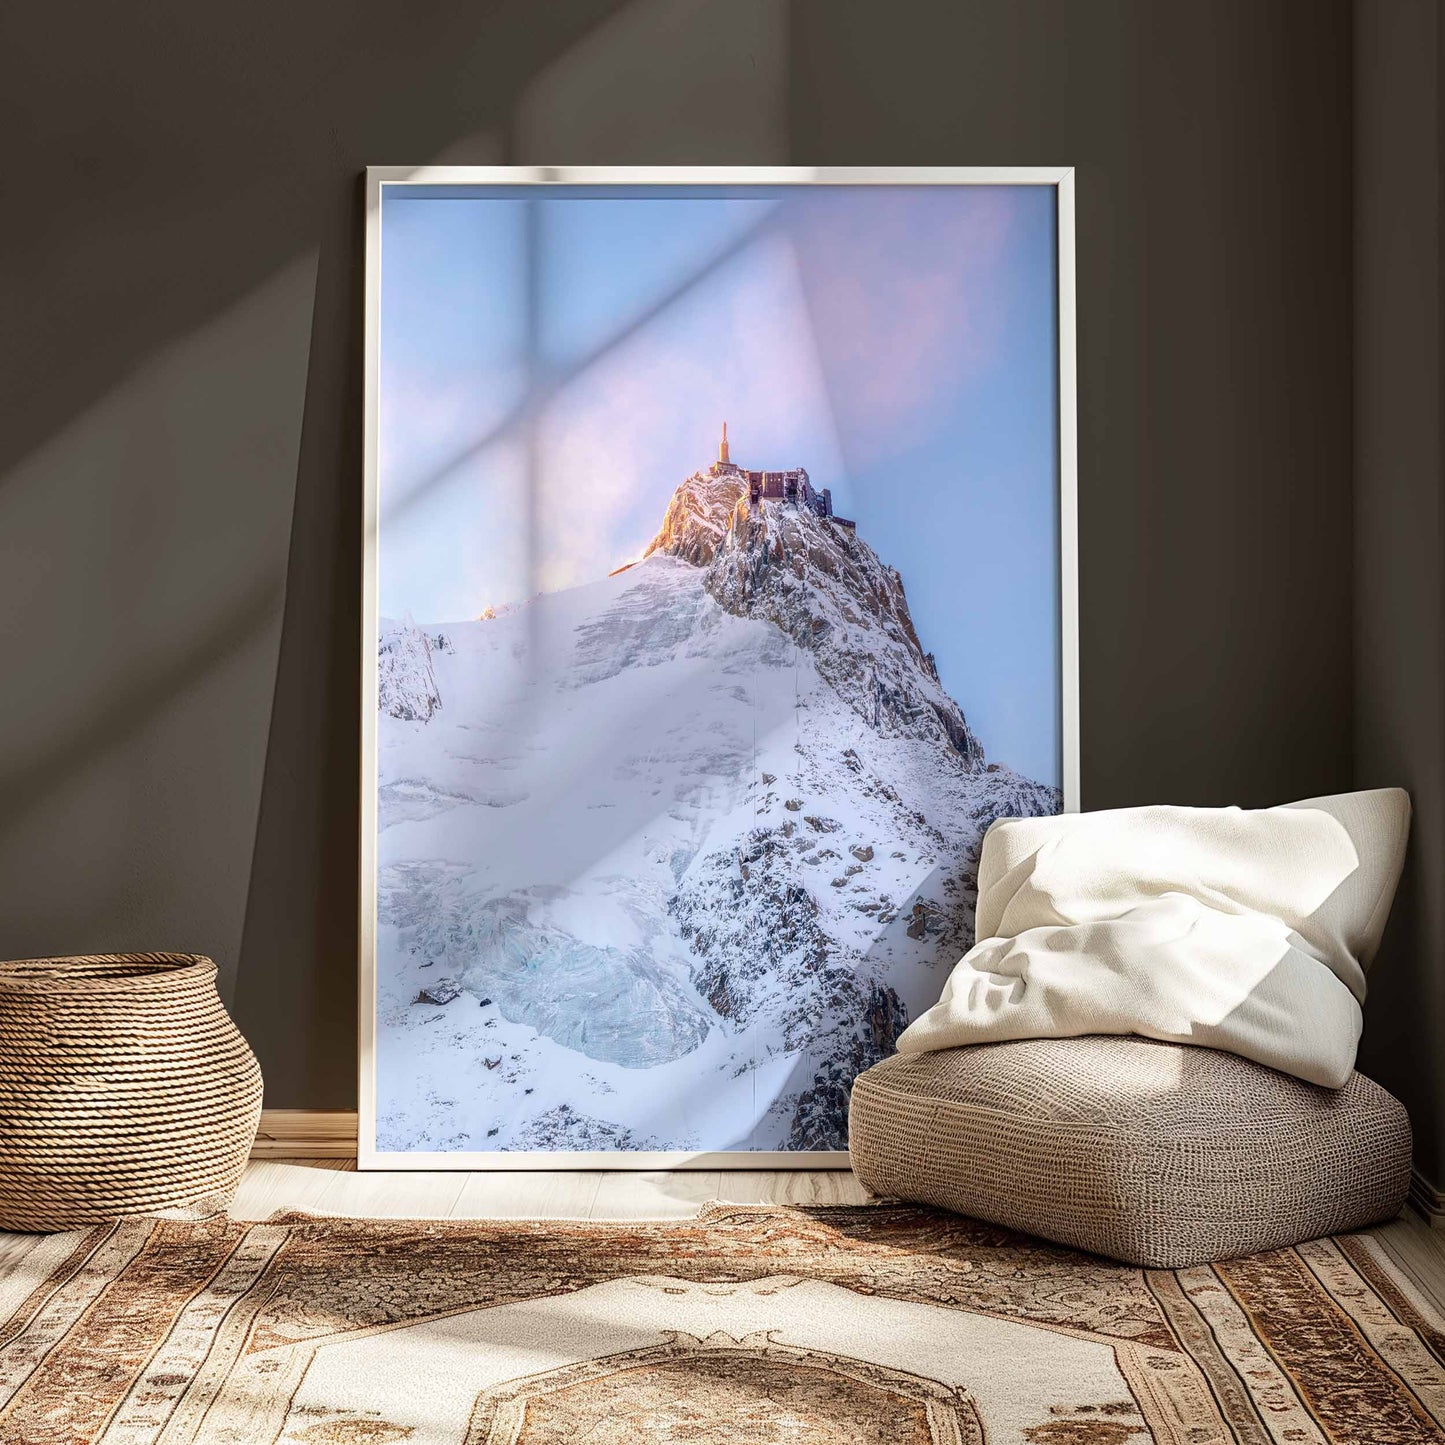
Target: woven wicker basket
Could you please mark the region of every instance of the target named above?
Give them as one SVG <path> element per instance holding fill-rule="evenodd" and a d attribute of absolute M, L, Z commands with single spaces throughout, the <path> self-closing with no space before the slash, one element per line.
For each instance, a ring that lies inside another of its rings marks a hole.
<path fill-rule="evenodd" d="M 128 1214 L 182 1209 L 203 1214 L 223 1207 L 241 1178 L 259 1120 L 263 1082 L 256 1059 L 226 1012 L 215 988 L 215 963 L 201 955 L 119 954 L 0 962 L 0 1230 L 53 1231 Z"/>

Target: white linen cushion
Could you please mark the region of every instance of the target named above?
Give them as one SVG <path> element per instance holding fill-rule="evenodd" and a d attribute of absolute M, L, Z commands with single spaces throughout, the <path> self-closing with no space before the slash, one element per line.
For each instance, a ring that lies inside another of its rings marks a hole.
<path fill-rule="evenodd" d="M 899 1036 L 899 1052 L 914 1053 L 1005 1040 L 1122 1033 L 1227 1050 L 1315 1083 L 1339 1088 L 1350 1077 L 1361 1027 L 1366 969 L 1376 953 L 1403 861 L 1411 811 L 1406 793 L 1385 788 L 1259 810 L 1150 807 L 1041 818 L 999 820 L 986 833 L 980 861 L 976 945 L 954 969 L 939 1001 Z"/>

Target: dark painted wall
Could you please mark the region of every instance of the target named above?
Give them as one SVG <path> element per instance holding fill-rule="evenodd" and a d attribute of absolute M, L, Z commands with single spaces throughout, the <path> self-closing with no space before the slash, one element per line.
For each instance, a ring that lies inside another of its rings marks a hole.
<path fill-rule="evenodd" d="M 1437 1188 L 1445 1182 L 1445 1072 L 1440 1036 L 1445 1010 L 1445 665 L 1445 373 L 1442 369 L 1442 142 L 1445 29 L 1438 0 L 1394 0 L 1357 6 L 1356 65 L 1355 507 L 1356 777 L 1362 787 L 1394 782 L 1411 789 L 1415 806 L 1412 845 L 1391 923 L 1373 976 L 1360 1064 L 1410 1105 L 1418 1167 Z"/>
<path fill-rule="evenodd" d="M 482 162 L 1044 163 L 1077 166 L 1084 801 L 1094 807 L 1154 800 L 1259 804 L 1349 787 L 1352 775 L 1350 10 L 1344 0 L 1163 4 L 1156 0 L 977 0 L 921 5 L 854 0 L 573 0 L 561 5 L 155 5 L 12 4 L 0 24 L 0 131 L 7 139 L 0 263 L 8 297 L 0 341 L 0 607 L 7 703 L 0 711 L 0 953 L 165 946 L 213 952 L 266 1071 L 272 1107 L 346 1107 L 353 1101 L 360 452 L 361 170 L 367 163 Z"/>

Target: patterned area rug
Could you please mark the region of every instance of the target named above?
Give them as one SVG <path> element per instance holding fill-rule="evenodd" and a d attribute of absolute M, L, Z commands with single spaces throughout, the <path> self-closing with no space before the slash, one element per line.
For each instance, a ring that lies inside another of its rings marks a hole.
<path fill-rule="evenodd" d="M 619 1445 L 661 1441 L 706 1445 L 1143 1445 L 1445 1442 L 1445 1323 L 1367 1235 L 1346 1237 L 1177 1273 L 1121 1267 L 963 1219 L 905 1206 L 786 1208 L 712 1205 L 698 1221 L 638 1224 L 353 1220 L 284 1215 L 262 1224 L 137 1220 L 46 1240 L 0 1283 L 0 1437 L 9 1445 L 385 1445 Z"/>

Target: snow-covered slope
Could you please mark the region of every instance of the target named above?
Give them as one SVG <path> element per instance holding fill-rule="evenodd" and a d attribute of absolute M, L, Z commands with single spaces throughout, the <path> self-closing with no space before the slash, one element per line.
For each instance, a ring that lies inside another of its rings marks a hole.
<path fill-rule="evenodd" d="M 801 1149 L 845 1147 L 847 1087 L 858 1070 L 887 1053 L 906 1020 L 936 999 L 944 972 L 970 942 L 978 839 L 994 816 L 1056 811 L 1056 792 L 989 763 L 916 637 L 900 578 L 843 526 L 781 502 L 747 503 L 737 478 L 696 475 L 679 487 L 646 560 L 605 580 L 537 598 L 485 621 L 383 628 L 393 661 L 380 718 L 378 1146 L 385 1149 L 474 1150 L 544 1148 Z M 420 998 L 421 990 L 449 977 L 462 991 L 443 1006 Z"/>

